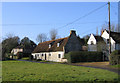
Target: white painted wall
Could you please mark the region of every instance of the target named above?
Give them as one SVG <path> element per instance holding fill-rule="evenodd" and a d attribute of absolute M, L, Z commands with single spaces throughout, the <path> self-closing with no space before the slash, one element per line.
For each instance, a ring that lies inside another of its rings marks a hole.
<path fill-rule="evenodd" d="M 15 55 L 19 52 L 23 52 L 23 51 L 22 47 L 21 49 L 16 48 L 12 50 L 11 53 L 13 53 Z"/>
<path fill-rule="evenodd" d="M 105 30 L 102 35 L 103 39 L 106 43 L 107 45 L 107 39 L 109 39 L 109 35 L 106 30 Z M 114 51 L 115 49 L 115 42 L 112 37 L 110 37 L 111 41 L 111 51 Z M 108 43 L 108 45 L 109 45 L 109 44 Z"/>
<path fill-rule="evenodd" d="M 97 51 L 97 45 L 90 45 L 89 43 L 88 47 L 88 51 Z"/>
<path fill-rule="evenodd" d="M 59 51 L 55 52 L 44 52 L 36 53 L 32 53 L 34 59 L 36 54 L 37 55 L 37 59 L 45 60 L 45 53 L 46 55 L 46 61 L 48 61 L 61 62 L 65 60 L 61 59 L 64 58 L 64 52 L 62 51 Z M 61 58 L 59 58 L 58 55 L 59 53 L 61 56 Z M 51 55 L 52 56 L 49 55 L 50 53 Z M 43 53 L 43 57 L 42 55 Z"/>
<path fill-rule="evenodd" d="M 90 42 L 93 41 L 93 44 L 96 44 L 96 40 L 93 34 L 91 34 L 89 39 L 87 43 L 88 45 L 92 43 Z"/>
<path fill-rule="evenodd" d="M 97 51 L 97 47 L 96 43 L 97 43 L 95 38 L 93 34 L 91 34 L 89 39 L 87 43 L 88 45 L 88 51 Z M 93 40 L 93 45 L 91 45 L 91 43 Z"/>

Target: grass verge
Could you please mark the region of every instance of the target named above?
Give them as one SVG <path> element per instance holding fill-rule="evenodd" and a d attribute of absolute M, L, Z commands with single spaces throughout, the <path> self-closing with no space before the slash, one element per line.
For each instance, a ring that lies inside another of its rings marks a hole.
<path fill-rule="evenodd" d="M 16 60 L 12 61 L 12 60 L 10 61 L 3 61 L 2 64 L 2 73 L 3 81 L 92 81 L 90 82 L 99 81 L 118 81 L 118 74 L 116 74 L 116 73 L 105 70 L 92 68 L 84 67 L 73 66 L 64 64 L 53 64 L 37 63 L 21 61 L 14 61 Z"/>

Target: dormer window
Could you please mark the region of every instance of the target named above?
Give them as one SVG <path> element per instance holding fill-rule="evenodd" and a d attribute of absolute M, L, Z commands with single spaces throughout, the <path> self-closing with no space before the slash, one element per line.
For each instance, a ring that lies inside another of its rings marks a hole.
<path fill-rule="evenodd" d="M 57 47 L 61 46 L 60 45 L 60 43 L 57 43 Z"/>
<path fill-rule="evenodd" d="M 49 44 L 49 48 L 51 48 L 51 44 Z"/>

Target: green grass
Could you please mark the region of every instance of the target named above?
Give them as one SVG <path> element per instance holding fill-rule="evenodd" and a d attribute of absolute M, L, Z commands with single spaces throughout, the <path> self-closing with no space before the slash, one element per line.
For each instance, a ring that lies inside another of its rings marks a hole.
<path fill-rule="evenodd" d="M 118 65 L 111 65 L 111 67 L 116 68 L 120 68 L 120 64 Z"/>
<path fill-rule="evenodd" d="M 2 66 L 3 71 L 2 69 L 3 74 L 2 72 L 3 81 L 117 81 L 118 79 L 118 75 L 116 73 L 105 70 L 92 68 L 84 67 L 74 66 L 62 64 L 52 64 L 36 63 L 31 62 L 17 61 L 3 61 L 2 64 L 3 68 Z"/>
<path fill-rule="evenodd" d="M 29 60 L 29 57 L 25 57 L 23 58 L 21 59 L 23 60 Z"/>

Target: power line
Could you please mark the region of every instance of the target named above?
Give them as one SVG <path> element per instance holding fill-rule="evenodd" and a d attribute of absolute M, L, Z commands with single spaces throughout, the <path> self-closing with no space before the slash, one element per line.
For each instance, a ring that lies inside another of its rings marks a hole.
<path fill-rule="evenodd" d="M 58 23 L 54 24 L 0 24 L 0 26 L 34 26 L 47 25 L 54 25 L 67 24 L 65 23 Z M 73 24 L 83 24 L 96 23 L 103 23 L 105 21 L 96 21 L 94 22 L 88 22 L 76 23 Z M 116 22 L 118 21 L 113 21 Z"/>
<path fill-rule="evenodd" d="M 65 25 L 61 27 L 58 27 L 58 29 L 60 29 L 67 26 L 76 22 L 77 21 L 82 20 L 80 19 L 84 18 L 89 15 L 102 8 L 106 5 L 107 5 L 107 3 L 95 9 L 88 13 L 77 19 L 69 23 L 68 23 Z"/>

